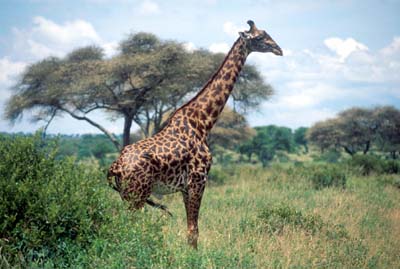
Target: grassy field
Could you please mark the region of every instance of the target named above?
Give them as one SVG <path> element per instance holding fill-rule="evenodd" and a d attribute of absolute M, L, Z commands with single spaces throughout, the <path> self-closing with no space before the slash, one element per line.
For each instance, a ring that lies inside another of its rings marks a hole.
<path fill-rule="evenodd" d="M 119 195 L 106 184 L 104 168 L 92 161 L 77 162 L 72 158 L 58 160 L 52 146 L 44 147 L 40 139 L 32 137 L 18 137 L 14 139 L 0 139 L 0 153 L 3 157 L 0 172 L 0 268 L 350 268 L 400 268 L 400 189 L 399 162 L 387 161 L 371 156 L 362 156 L 336 164 L 312 161 L 276 163 L 264 168 L 260 165 L 230 164 L 223 166 L 213 165 L 203 199 L 199 220 L 200 234 L 198 251 L 191 249 L 186 242 L 186 219 L 181 194 L 166 196 L 162 201 L 173 214 L 173 218 L 159 210 L 147 206 L 136 212 L 129 211 L 127 203 L 121 201 Z"/>
<path fill-rule="evenodd" d="M 168 263 L 176 268 L 400 268 L 400 202 L 399 189 L 387 184 L 377 176 L 364 177 L 350 176 L 345 190 L 337 188 L 327 188 L 320 190 L 315 190 L 307 179 L 296 173 L 296 169 L 265 169 L 246 166 L 237 169 L 232 169 L 226 174 L 230 175 L 222 185 L 210 184 L 206 189 L 202 205 L 199 225 L 200 229 L 199 250 L 195 252 L 186 247 L 186 226 L 184 209 L 180 194 L 165 197 L 163 201 L 175 215 L 171 218 L 166 216 L 163 222 L 164 248 L 169 250 Z M 154 218 L 161 213 L 152 209 L 146 209 L 145 215 Z M 163 268 L 161 264 L 153 267 Z"/>

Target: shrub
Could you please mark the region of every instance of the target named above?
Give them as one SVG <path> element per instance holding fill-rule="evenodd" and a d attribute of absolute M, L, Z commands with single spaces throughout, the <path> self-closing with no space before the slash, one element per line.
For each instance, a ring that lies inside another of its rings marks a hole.
<path fill-rule="evenodd" d="M 0 263 L 8 263 L 30 268 L 35 267 L 72 267 L 76 260 L 85 259 L 81 256 L 94 247 L 94 243 L 98 242 L 100 233 L 106 246 L 115 238 L 121 238 L 116 244 L 122 245 L 126 234 L 120 235 L 120 227 L 124 225 L 140 228 L 132 218 L 126 217 L 129 213 L 119 199 L 110 198 L 111 189 L 106 186 L 105 177 L 98 167 L 79 165 L 73 159 L 55 160 L 56 151 L 53 144 L 45 145 L 37 134 L 35 137 L 15 137 L 7 138 L 0 136 L 0 247 L 2 251 Z M 143 232 L 139 230 L 131 236 L 136 238 L 137 247 L 131 249 L 138 251 L 130 258 L 136 261 L 141 261 L 138 257 L 148 260 L 154 255 L 153 247 L 162 244 L 162 234 L 156 231 L 160 226 L 156 224 Z M 125 216 L 124 222 L 118 220 Z M 86 256 L 86 260 L 95 258 Z"/>
<path fill-rule="evenodd" d="M 369 175 L 372 173 L 377 174 L 400 174 L 400 162 L 395 160 L 383 160 L 377 156 L 371 155 L 355 155 L 346 163 L 357 172 L 364 176 Z"/>
<path fill-rule="evenodd" d="M 285 227 L 304 231 L 305 232 L 310 235 L 315 235 L 317 234 L 326 236 L 328 240 L 338 241 L 349 240 L 351 238 L 348 232 L 342 224 L 335 224 L 327 222 L 324 222 L 320 216 L 316 214 L 305 214 L 298 210 L 283 204 L 269 206 L 263 209 L 258 216 L 259 221 L 261 221 L 261 225 L 259 227 L 270 234 L 280 234 L 284 231 Z M 249 228 L 253 229 L 256 225 L 251 221 L 244 222 L 242 219 L 240 228 L 242 232 Z"/>
<path fill-rule="evenodd" d="M 282 232 L 285 226 L 290 226 L 294 228 L 298 228 L 312 234 L 316 232 L 321 230 L 324 224 L 320 216 L 316 215 L 305 215 L 301 212 L 286 205 L 278 205 L 276 206 L 271 206 L 264 208 L 261 212 L 258 217 L 262 222 L 267 231 L 268 232 L 273 234 Z"/>
<path fill-rule="evenodd" d="M 396 160 L 386 160 L 385 162 L 384 160 L 383 170 L 385 173 L 390 174 L 400 174 L 400 162 Z"/>
<path fill-rule="evenodd" d="M 49 146 L 44 146 L 39 137 L 15 137 L 8 139 L 2 139 L 0 145 L 0 154 L 2 158 L 2 163 L 0 167 L 0 220 L 1 226 L 0 237 L 6 240 L 5 252 L 16 257 L 17 253 L 21 253 L 30 260 L 36 260 L 67 255 L 65 248 L 61 245 L 69 245 L 72 241 L 78 247 L 86 247 L 90 242 L 100 223 L 107 221 L 108 216 L 104 212 L 104 204 L 99 199 L 100 193 L 93 182 L 93 178 L 99 178 L 99 173 L 87 171 L 76 165 L 73 160 L 55 161 L 55 151 Z"/>
<path fill-rule="evenodd" d="M 370 174 L 373 172 L 378 173 L 378 174 L 382 172 L 382 162 L 377 156 L 369 155 L 355 155 L 348 161 L 348 165 L 352 168 L 354 169 L 362 175 L 365 176 Z"/>
<path fill-rule="evenodd" d="M 315 161 L 321 161 L 331 163 L 337 163 L 341 156 L 341 154 L 339 151 L 335 150 L 328 150 L 330 151 L 326 151 L 320 155 L 317 155 L 313 157 Z"/>
<path fill-rule="evenodd" d="M 328 187 L 339 187 L 344 188 L 346 187 L 347 177 L 345 172 L 342 166 L 335 164 L 320 164 L 318 165 L 313 165 L 308 167 L 303 170 L 303 173 L 306 178 L 310 179 L 315 189 L 320 189 Z"/>

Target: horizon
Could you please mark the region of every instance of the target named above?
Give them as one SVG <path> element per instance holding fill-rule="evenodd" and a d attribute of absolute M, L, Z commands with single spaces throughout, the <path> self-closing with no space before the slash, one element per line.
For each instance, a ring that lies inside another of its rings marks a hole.
<path fill-rule="evenodd" d="M 31 124 L 29 114 L 24 113 L 24 119 L 13 126 L 3 119 L 5 101 L 11 96 L 10 88 L 27 65 L 52 55 L 62 57 L 75 48 L 93 44 L 101 46 L 108 57 L 116 54 L 118 42 L 130 33 L 143 31 L 154 33 L 161 39 L 174 40 L 184 43 L 187 49 L 205 48 L 213 52 L 227 52 L 238 36 L 237 32 L 248 28 L 246 21 L 251 18 L 260 29 L 265 29 L 284 51 L 284 57 L 276 57 L 271 54 L 251 53 L 247 62 L 256 65 L 266 82 L 274 87 L 274 96 L 260 106 L 259 112 L 255 111 L 245 116 L 252 127 L 270 125 L 285 126 L 293 130 L 299 127 L 309 127 L 316 122 L 334 117 L 338 112 L 351 107 L 369 107 L 390 105 L 400 109 L 400 28 L 400 18 L 396 11 L 400 10 L 400 1 L 393 0 L 379 1 L 340 1 L 333 3 L 329 1 L 284 1 L 280 2 L 256 0 L 249 5 L 245 0 L 227 4 L 217 0 L 198 1 L 172 1 L 167 3 L 153 0 L 131 1 L 88 0 L 77 2 L 38 0 L 33 1 L 1 1 L 0 6 L 0 96 L 0 132 L 20 132 L 33 133 L 46 124 L 42 123 Z M 96 128 L 65 115 L 57 118 L 50 124 L 47 134 L 100 134 Z M 114 133 L 122 133 L 122 120 L 110 121 L 106 113 L 98 113 L 93 116 Z M 135 124 L 132 133 L 139 128 Z"/>

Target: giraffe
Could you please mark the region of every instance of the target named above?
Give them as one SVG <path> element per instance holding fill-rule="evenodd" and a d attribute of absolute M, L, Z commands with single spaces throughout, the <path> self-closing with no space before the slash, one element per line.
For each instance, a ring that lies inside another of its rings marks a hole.
<path fill-rule="evenodd" d="M 225 105 L 248 55 L 252 52 L 270 52 L 282 56 L 282 50 L 266 32 L 257 28 L 253 21 L 249 20 L 250 30 L 239 33 L 239 37 L 232 47 L 219 68 L 216 72 L 195 97 L 179 108 L 171 115 L 165 127 L 156 134 L 148 138 L 127 146 L 123 149 L 119 157 L 111 166 L 108 173 L 108 180 L 111 186 L 119 192 L 122 198 L 129 201 L 132 208 L 137 210 L 146 204 L 166 210 L 165 206 L 156 203 L 149 199 L 149 195 L 163 195 L 178 192 L 182 193 L 187 219 L 187 239 L 189 244 L 197 250 L 198 233 L 198 219 L 201 202 L 211 164 L 212 158 L 207 142 L 207 136 L 213 126 L 216 122 Z"/>

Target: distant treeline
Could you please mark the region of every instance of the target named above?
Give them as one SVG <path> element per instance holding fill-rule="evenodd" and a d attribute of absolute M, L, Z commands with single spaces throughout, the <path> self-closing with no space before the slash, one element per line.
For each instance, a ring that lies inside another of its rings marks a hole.
<path fill-rule="evenodd" d="M 308 154 L 310 145 L 313 149 L 314 159 L 322 158 L 337 160 L 343 152 L 353 156 L 359 153 L 367 154 L 371 152 L 396 160 L 400 151 L 400 110 L 390 106 L 383 106 L 370 109 L 358 108 L 352 108 L 342 111 L 334 118 L 319 122 L 309 128 L 301 127 L 294 130 L 283 126 L 270 125 L 251 128 L 243 116 L 227 108 L 210 135 L 209 142 L 212 151 L 215 157 L 214 162 L 224 163 L 233 161 L 232 154 L 236 155 L 235 162 L 261 162 L 264 167 L 276 158 L 281 159 L 288 158 L 287 154 L 293 153 L 300 154 Z M 101 164 L 107 165 L 113 161 L 119 152 L 111 141 L 105 134 L 85 134 L 81 135 L 46 135 L 52 140 L 57 140 L 59 157 L 74 156 L 79 160 L 90 158 L 98 159 Z M 146 137 L 137 132 L 132 134 L 130 140 L 134 142 Z M 116 138 L 122 141 L 123 135 L 117 135 Z M 12 135 L 23 135 L 22 133 Z"/>

